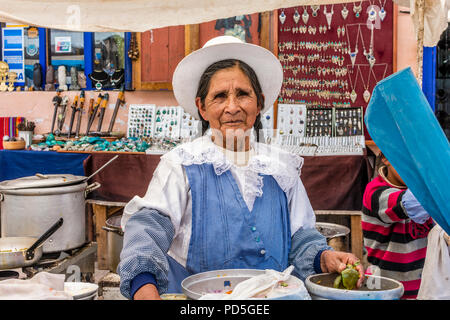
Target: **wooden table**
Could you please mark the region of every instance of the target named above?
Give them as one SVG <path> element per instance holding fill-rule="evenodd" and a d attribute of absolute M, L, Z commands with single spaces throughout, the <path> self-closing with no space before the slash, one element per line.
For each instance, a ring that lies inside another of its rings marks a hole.
<path fill-rule="evenodd" d="M 87 199 L 86 201 L 87 205 L 92 207 L 92 215 L 93 219 L 88 221 L 88 227 L 89 231 L 95 229 L 95 236 L 97 244 L 97 255 L 98 269 L 103 270 L 107 270 L 109 267 L 108 258 L 107 235 L 107 231 L 103 230 L 102 227 L 106 226 L 106 222 L 108 218 L 112 216 L 121 210 L 127 204 L 124 202 L 116 202 Z M 94 224 L 94 228 L 92 228 L 92 223 Z M 92 238 L 92 234 L 88 237 Z"/>

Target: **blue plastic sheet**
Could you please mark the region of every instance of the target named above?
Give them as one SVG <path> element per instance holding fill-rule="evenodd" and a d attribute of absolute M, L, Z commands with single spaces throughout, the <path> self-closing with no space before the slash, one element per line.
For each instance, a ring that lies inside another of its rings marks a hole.
<path fill-rule="evenodd" d="M 433 112 L 425 96 L 419 86 L 410 68 L 406 68 L 380 81 L 373 90 L 372 97 L 366 110 L 365 121 L 369 134 L 375 143 L 394 167 L 405 183 L 432 218 L 450 235 L 450 145 Z"/>

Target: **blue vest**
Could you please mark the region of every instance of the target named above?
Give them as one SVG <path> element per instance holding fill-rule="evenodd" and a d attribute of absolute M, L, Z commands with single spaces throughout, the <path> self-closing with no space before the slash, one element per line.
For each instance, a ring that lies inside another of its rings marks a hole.
<path fill-rule="evenodd" d="M 288 267 L 288 257 L 291 241 L 288 202 L 286 195 L 272 176 L 263 175 L 263 197 L 256 197 L 252 211 L 249 211 L 237 184 L 233 176 L 229 170 L 220 175 L 216 175 L 212 164 L 205 163 L 200 165 L 190 165 L 185 167 L 191 189 L 192 201 L 192 230 L 186 266 L 186 270 L 191 274 L 213 270 L 234 268 L 247 269 L 273 269 L 281 272 Z"/>

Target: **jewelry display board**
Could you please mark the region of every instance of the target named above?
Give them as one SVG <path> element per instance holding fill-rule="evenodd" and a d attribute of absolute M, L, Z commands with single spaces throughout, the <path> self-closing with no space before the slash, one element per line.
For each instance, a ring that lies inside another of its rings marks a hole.
<path fill-rule="evenodd" d="M 194 119 L 191 115 L 187 113 L 179 106 L 158 106 L 150 104 L 134 104 L 129 106 L 128 120 L 127 137 L 144 138 L 159 138 L 182 139 L 190 139 L 196 137 L 199 131 L 199 121 Z"/>
<path fill-rule="evenodd" d="M 278 10 L 278 57 L 283 67 L 284 81 L 278 101 L 285 104 L 297 104 L 315 108 L 336 108 L 363 107 L 363 112 L 369 103 L 371 93 L 376 83 L 393 72 L 393 5 L 392 0 L 369 0 L 350 3 L 327 5 L 311 5 L 288 8 Z"/>

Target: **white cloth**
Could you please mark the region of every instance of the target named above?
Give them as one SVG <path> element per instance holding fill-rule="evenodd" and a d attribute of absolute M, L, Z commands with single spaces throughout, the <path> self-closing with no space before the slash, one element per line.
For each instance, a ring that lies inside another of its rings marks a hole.
<path fill-rule="evenodd" d="M 200 297 L 199 300 L 241 300 L 255 298 L 265 298 L 269 299 L 296 294 L 296 300 L 312 300 L 306 288 L 300 279 L 298 286 L 287 285 L 293 288 L 285 289 L 280 285 L 280 282 L 290 282 L 291 274 L 294 269 L 292 265 L 282 272 L 270 269 L 266 269 L 264 274 L 252 277 L 237 284 L 230 294 L 224 293 L 214 293 L 206 294 Z"/>
<path fill-rule="evenodd" d="M 429 233 L 428 240 L 427 250 L 420 288 L 418 294 L 417 299 L 424 300 L 450 300 L 450 247 L 444 237 L 446 233 L 439 225 L 435 225 Z"/>
<path fill-rule="evenodd" d="M 436 46 L 442 34 L 448 26 L 450 3 L 448 0 L 425 0 L 424 7 L 424 25 L 423 46 L 428 47 L 432 47 Z M 414 27 L 416 35 L 416 40 L 418 37 L 418 31 L 420 26 L 419 7 L 418 1 L 414 0 L 394 0 L 395 3 L 401 6 L 408 7 L 410 10 L 410 14 Z"/>
<path fill-rule="evenodd" d="M 170 217 L 175 230 L 175 236 L 168 253 L 172 257 L 184 267 L 186 263 L 191 234 L 192 220 L 192 197 L 188 180 L 183 165 L 207 163 L 212 163 L 217 175 L 230 170 L 238 185 L 249 210 L 252 209 L 255 198 L 262 195 L 262 178 L 257 173 L 272 175 L 281 188 L 286 193 L 290 215 L 290 230 L 293 235 L 300 227 L 307 228 L 315 228 L 315 215 L 300 177 L 300 170 L 304 159 L 280 149 L 259 143 L 253 143 L 247 164 L 243 166 L 239 166 L 229 160 L 235 158 L 233 153 L 224 156 L 224 150 L 212 142 L 210 136 L 203 136 L 191 142 L 181 145 L 164 155 L 155 171 L 146 193 L 143 197 L 135 196 L 125 207 L 121 222 L 122 229 L 126 231 L 126 223 L 131 216 L 142 208 L 148 208 L 155 209 Z"/>
<path fill-rule="evenodd" d="M 23 0 L 0 0 L 0 21 L 67 30 L 93 32 L 122 32 L 126 31 L 141 32 L 162 27 L 194 24 L 241 15 L 269 11 L 274 9 L 313 4 L 310 0 L 229 0 L 225 1 L 217 0 L 172 0 L 168 1 L 152 0 L 129 0 L 125 1 L 109 0 L 93 0 L 85 1 L 63 0 L 41 0 L 37 1 Z M 315 0 L 314 4 L 324 4 L 351 2 L 355 0 Z"/>
<path fill-rule="evenodd" d="M 11 279 L 0 281 L 0 300 L 73 300 L 72 296 L 64 291 L 65 274 L 54 274 L 46 272 L 40 272 L 30 279 L 22 280 L 24 279 Z"/>

